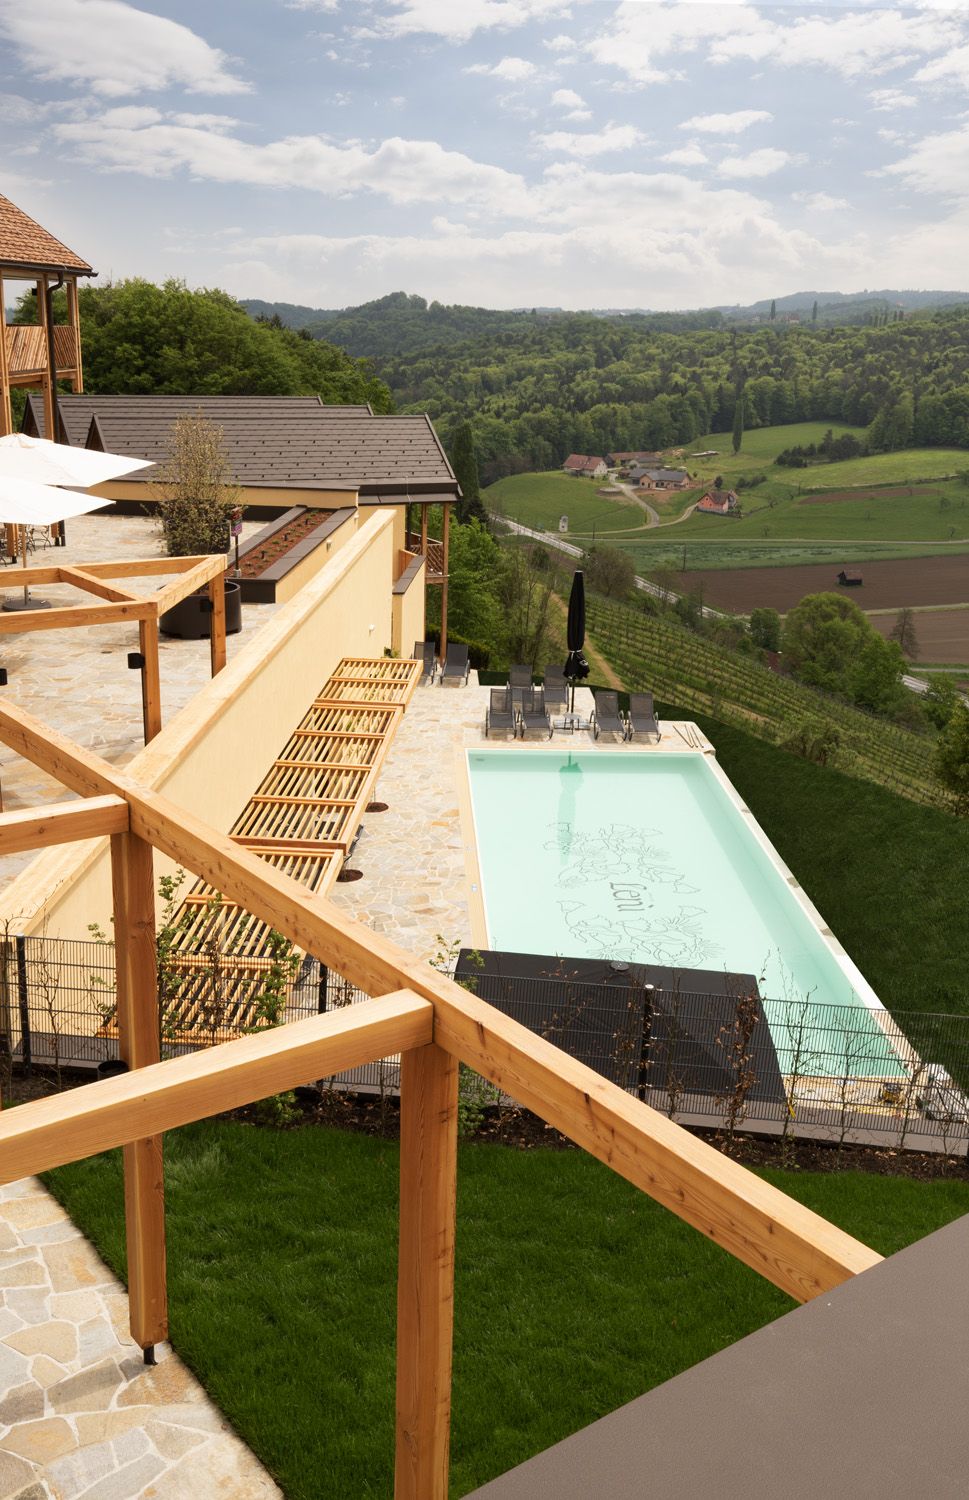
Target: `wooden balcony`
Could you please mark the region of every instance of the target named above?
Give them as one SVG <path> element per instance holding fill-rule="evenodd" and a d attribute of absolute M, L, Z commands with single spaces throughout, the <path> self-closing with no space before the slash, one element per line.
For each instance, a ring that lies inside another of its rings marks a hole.
<path fill-rule="evenodd" d="M 36 383 L 47 371 L 48 359 L 46 331 L 41 325 L 16 325 L 6 327 L 5 336 L 9 384 L 15 385 Z M 75 331 L 70 325 L 55 325 L 54 330 L 54 348 L 58 376 L 69 377 L 77 371 L 78 343 Z"/>
<path fill-rule="evenodd" d="M 442 541 L 428 537 L 426 556 L 426 582 L 433 584 L 443 584 L 445 575 L 444 568 L 444 551 Z M 408 532 L 407 537 L 407 548 L 412 555 L 421 555 L 421 534 L 416 532 Z"/>

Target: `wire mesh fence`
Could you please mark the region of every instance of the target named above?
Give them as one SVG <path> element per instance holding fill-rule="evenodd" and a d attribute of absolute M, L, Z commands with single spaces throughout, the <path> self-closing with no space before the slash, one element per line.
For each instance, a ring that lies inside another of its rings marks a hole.
<path fill-rule="evenodd" d="M 606 985 L 556 977 L 523 979 L 484 974 L 466 982 L 477 995 L 675 1121 L 724 1130 L 965 1154 L 969 1140 L 969 1016 L 872 1010 L 858 1002 L 830 1006 L 809 998 L 780 1001 L 744 993 L 703 994 L 636 984 Z M 61 1076 L 118 1059 L 113 944 L 13 936 L 0 944 L 0 1054 L 7 1069 Z M 167 1058 L 237 1037 L 254 1028 L 235 1024 L 237 987 L 245 985 L 250 1015 L 252 972 L 236 975 L 231 955 L 210 955 L 195 977 L 208 985 L 209 999 L 202 1009 L 193 991 L 195 1029 L 189 1032 L 172 1010 L 172 995 L 158 997 L 162 1053 Z M 368 995 L 309 954 L 289 970 L 279 1017 L 287 1023 L 365 1001 Z M 386 1058 L 325 1081 L 338 1087 L 387 1096 L 399 1091 L 398 1059 Z"/>

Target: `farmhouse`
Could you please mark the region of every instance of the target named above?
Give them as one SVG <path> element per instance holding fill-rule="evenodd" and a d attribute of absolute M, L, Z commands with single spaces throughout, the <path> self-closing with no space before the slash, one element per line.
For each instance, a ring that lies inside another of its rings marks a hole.
<path fill-rule="evenodd" d="M 689 476 L 686 471 L 661 467 L 646 469 L 642 471 L 631 471 L 629 479 L 641 489 L 651 490 L 656 489 L 686 489 L 689 484 Z"/>
<path fill-rule="evenodd" d="M 712 489 L 704 494 L 696 505 L 697 513 L 724 515 L 729 514 L 736 514 L 739 510 L 738 496 L 734 490 Z"/>
<path fill-rule="evenodd" d="M 563 469 L 566 473 L 598 479 L 604 477 L 608 471 L 606 462 L 602 457 L 577 454 L 570 454 L 563 465 Z"/>
<path fill-rule="evenodd" d="M 863 576 L 857 569 L 843 568 L 838 575 L 838 584 L 844 586 L 863 586 Z"/>

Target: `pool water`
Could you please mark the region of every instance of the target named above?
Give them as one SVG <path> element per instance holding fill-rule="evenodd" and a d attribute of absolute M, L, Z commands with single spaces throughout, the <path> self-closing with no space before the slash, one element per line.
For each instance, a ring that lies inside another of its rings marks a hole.
<path fill-rule="evenodd" d="M 846 1067 L 846 1027 L 864 1033 L 864 1072 L 898 1073 L 897 1056 L 870 1012 L 877 1001 L 858 971 L 829 947 L 706 760 L 699 754 L 514 750 L 470 750 L 468 758 L 477 847 L 491 949 L 708 969 L 756 975 L 783 1072 L 808 1016 L 813 1065 L 798 1070 L 836 1075 Z"/>

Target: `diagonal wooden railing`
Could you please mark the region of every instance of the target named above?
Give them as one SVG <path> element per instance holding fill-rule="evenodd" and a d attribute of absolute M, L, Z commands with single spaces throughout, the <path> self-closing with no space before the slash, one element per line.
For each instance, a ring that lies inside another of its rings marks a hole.
<path fill-rule="evenodd" d="M 91 801 L 0 819 L 0 853 L 104 833 L 111 836 L 120 1049 L 134 1074 L 19 1108 L 0 1117 L 0 1182 L 113 1147 L 124 1146 L 130 1313 L 133 1338 L 147 1350 L 167 1333 L 161 1136 L 169 1129 L 287 1087 L 394 1053 L 401 1053 L 400 1235 L 398 1289 L 396 1492 L 399 1500 L 443 1500 L 447 1493 L 457 1146 L 457 1066 L 461 1060 L 800 1302 L 806 1301 L 879 1262 L 878 1254 L 382 937 L 352 919 L 230 839 L 19 710 L 0 705 L 0 739 Z M 158 1062 L 152 849 L 157 848 L 379 999 L 165 1063 Z"/>

